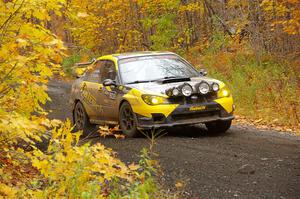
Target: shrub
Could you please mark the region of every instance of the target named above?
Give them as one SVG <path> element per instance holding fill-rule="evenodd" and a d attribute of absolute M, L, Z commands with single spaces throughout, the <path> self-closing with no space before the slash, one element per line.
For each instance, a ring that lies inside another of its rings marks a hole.
<path fill-rule="evenodd" d="M 30 157 L 33 166 L 37 168 L 42 174 L 35 184 L 42 185 L 32 189 L 27 189 L 26 193 L 28 197 L 43 198 L 133 198 L 148 198 L 157 191 L 154 181 L 151 174 L 156 171 L 147 150 L 143 151 L 139 165 L 132 164 L 127 166 L 121 161 L 115 157 L 115 153 L 110 149 L 105 148 L 102 144 L 98 143 L 93 145 L 87 144 L 79 145 L 80 132 L 71 134 L 72 129 L 69 120 L 59 128 L 53 130 L 48 149 L 44 154 L 41 150 L 36 149 L 31 153 Z"/>

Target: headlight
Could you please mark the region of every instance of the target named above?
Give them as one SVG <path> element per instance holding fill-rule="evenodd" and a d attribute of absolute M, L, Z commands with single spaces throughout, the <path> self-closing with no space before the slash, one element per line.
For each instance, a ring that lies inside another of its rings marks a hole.
<path fill-rule="evenodd" d="M 200 83 L 198 89 L 199 87 L 199 92 L 204 95 L 208 93 L 210 89 L 209 84 L 206 82 L 202 82 Z"/>
<path fill-rule="evenodd" d="M 218 96 L 219 98 L 226 97 L 230 96 L 230 91 L 227 87 L 223 87 L 218 93 Z"/>
<path fill-rule="evenodd" d="M 192 85 L 186 84 L 184 84 L 181 89 L 182 94 L 187 97 L 191 96 L 193 92 L 193 90 L 191 86 Z"/>
<path fill-rule="evenodd" d="M 142 95 L 142 98 L 145 103 L 149 105 L 154 105 L 165 104 L 167 103 L 166 98 L 158 96 L 152 95 Z"/>
<path fill-rule="evenodd" d="M 212 86 L 212 90 L 216 92 L 219 91 L 219 84 L 215 83 L 213 83 Z"/>

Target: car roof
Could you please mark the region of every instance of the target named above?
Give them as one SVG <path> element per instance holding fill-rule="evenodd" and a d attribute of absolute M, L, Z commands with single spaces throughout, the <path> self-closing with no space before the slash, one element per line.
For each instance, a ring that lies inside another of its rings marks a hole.
<path fill-rule="evenodd" d="M 176 55 L 175 53 L 164 51 L 142 51 L 138 52 L 133 52 L 117 54 L 116 54 L 111 55 L 119 60 L 122 59 L 138 57 L 146 56 L 161 55 Z"/>

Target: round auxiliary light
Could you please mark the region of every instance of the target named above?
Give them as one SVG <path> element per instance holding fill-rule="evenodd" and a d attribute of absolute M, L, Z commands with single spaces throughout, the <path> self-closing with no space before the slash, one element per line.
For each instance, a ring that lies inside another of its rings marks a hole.
<path fill-rule="evenodd" d="M 180 92 L 177 88 L 174 88 L 172 91 L 172 95 L 174 96 L 178 96 Z"/>
<path fill-rule="evenodd" d="M 192 86 L 188 84 L 184 84 L 182 88 L 181 89 L 182 94 L 187 97 L 191 96 L 193 91 L 192 87 L 190 87 Z"/>
<path fill-rule="evenodd" d="M 207 94 L 209 91 L 209 84 L 206 82 L 201 82 L 199 85 L 199 92 L 202 94 Z"/>
<path fill-rule="evenodd" d="M 167 91 L 165 92 L 167 96 L 171 97 L 173 94 L 173 90 L 171 89 L 167 89 L 169 90 L 165 90 Z"/>
<path fill-rule="evenodd" d="M 216 92 L 219 91 L 219 85 L 217 83 L 213 83 L 212 86 L 212 90 Z"/>

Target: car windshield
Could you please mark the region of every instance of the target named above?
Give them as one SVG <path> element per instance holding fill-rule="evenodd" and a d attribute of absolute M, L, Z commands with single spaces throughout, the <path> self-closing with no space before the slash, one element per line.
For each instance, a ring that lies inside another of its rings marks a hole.
<path fill-rule="evenodd" d="M 137 83 L 160 80 L 161 79 L 175 78 L 186 77 L 193 77 L 198 76 L 198 72 L 189 64 L 184 61 L 183 59 L 175 55 L 157 55 L 153 56 L 148 56 L 131 58 L 121 59 L 119 62 L 119 67 L 122 79 L 124 84 Z"/>

